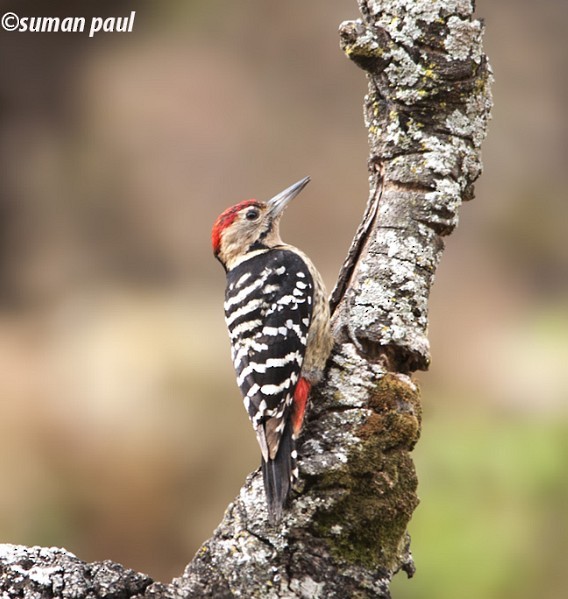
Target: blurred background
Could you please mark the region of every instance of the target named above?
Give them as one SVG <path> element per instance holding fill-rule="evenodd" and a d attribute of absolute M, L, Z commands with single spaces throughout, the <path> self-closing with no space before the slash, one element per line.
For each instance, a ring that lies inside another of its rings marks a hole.
<path fill-rule="evenodd" d="M 247 197 L 267 198 L 309 173 L 313 181 L 285 217 L 283 235 L 314 258 L 331 289 L 367 199 L 367 145 L 361 110 L 366 78 L 339 52 L 337 30 L 340 21 L 359 16 L 355 0 L 220 2 L 216 0 L 103 0 L 96 2 L 0 0 L 1 12 L 48 16 L 137 15 L 130 34 L 0 34 L 0 542 L 65 546 L 86 561 L 112 559 L 164 581 L 180 574 L 201 542 L 208 538 L 248 472 L 258 466 L 258 451 L 234 381 L 222 309 L 225 276 L 210 251 L 210 225 L 225 207 Z M 566 39 L 568 4 L 563 0 L 477 0 L 477 14 L 486 20 L 485 47 L 495 72 L 493 119 L 483 148 L 484 170 L 474 201 L 462 207 L 460 228 L 449 239 L 432 294 L 430 325 L 433 361 L 430 373 L 419 373 L 425 410 L 423 436 L 415 451 L 421 501 L 410 528 L 418 571 L 412 582 L 399 575 L 392 590 L 396 599 L 559 598 L 567 595 L 568 515 L 568 349 L 568 207 L 565 180 L 568 153 Z"/>

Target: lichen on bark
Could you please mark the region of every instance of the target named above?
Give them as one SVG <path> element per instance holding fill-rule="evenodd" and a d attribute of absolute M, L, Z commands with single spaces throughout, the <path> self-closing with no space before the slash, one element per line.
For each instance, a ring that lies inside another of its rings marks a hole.
<path fill-rule="evenodd" d="M 345 266 L 332 299 L 349 327 L 341 332 L 362 347 L 389 347 L 395 369 L 410 371 L 427 368 L 430 360 L 427 326 L 428 296 L 443 247 L 442 237 L 452 232 L 458 222 L 458 210 L 462 201 L 473 198 L 473 184 L 481 171 L 480 146 L 485 134 L 491 106 L 491 70 L 482 49 L 483 23 L 472 18 L 473 6 L 469 0 L 434 0 L 427 2 L 404 0 L 359 0 L 362 19 L 343 23 L 340 28 L 341 44 L 348 57 L 367 72 L 369 87 L 364 110 L 370 146 L 370 194 L 368 212 L 374 216 L 351 250 L 358 258 Z"/>

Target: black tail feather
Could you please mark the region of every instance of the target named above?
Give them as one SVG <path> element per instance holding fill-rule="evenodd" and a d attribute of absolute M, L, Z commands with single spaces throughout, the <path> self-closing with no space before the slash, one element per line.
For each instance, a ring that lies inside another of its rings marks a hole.
<path fill-rule="evenodd" d="M 269 521 L 273 524 L 279 523 L 290 492 L 291 487 L 294 482 L 297 475 L 296 465 L 295 441 L 292 435 L 291 427 L 289 423 L 285 428 L 281 438 L 277 454 L 274 460 L 269 459 L 267 463 L 263 458 L 262 461 L 262 471 L 269 517 Z"/>

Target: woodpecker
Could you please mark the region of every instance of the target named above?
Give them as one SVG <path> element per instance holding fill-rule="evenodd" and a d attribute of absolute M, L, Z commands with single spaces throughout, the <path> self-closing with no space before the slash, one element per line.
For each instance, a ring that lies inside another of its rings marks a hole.
<path fill-rule="evenodd" d="M 302 428 L 311 387 L 321 379 L 332 346 L 329 305 L 322 278 L 309 258 L 301 250 L 282 242 L 279 231 L 280 220 L 285 209 L 307 184 L 311 178 L 305 177 L 266 202 L 245 200 L 227 209 L 217 218 L 212 230 L 213 253 L 226 270 L 227 282 L 224 305 L 226 322 L 231 343 L 231 354 L 238 384 L 262 454 L 262 469 L 269 519 L 274 524 L 279 523 L 291 488 L 298 478 L 296 443 Z"/>

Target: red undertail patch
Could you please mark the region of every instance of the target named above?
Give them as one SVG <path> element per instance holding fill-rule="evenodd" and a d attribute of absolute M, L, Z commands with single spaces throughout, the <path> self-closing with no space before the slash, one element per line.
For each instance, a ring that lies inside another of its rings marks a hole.
<path fill-rule="evenodd" d="M 297 437 L 301 430 L 305 415 L 309 395 L 311 387 L 311 385 L 305 378 L 301 377 L 298 382 L 294 394 L 292 414 L 292 427 L 294 436 Z"/>

